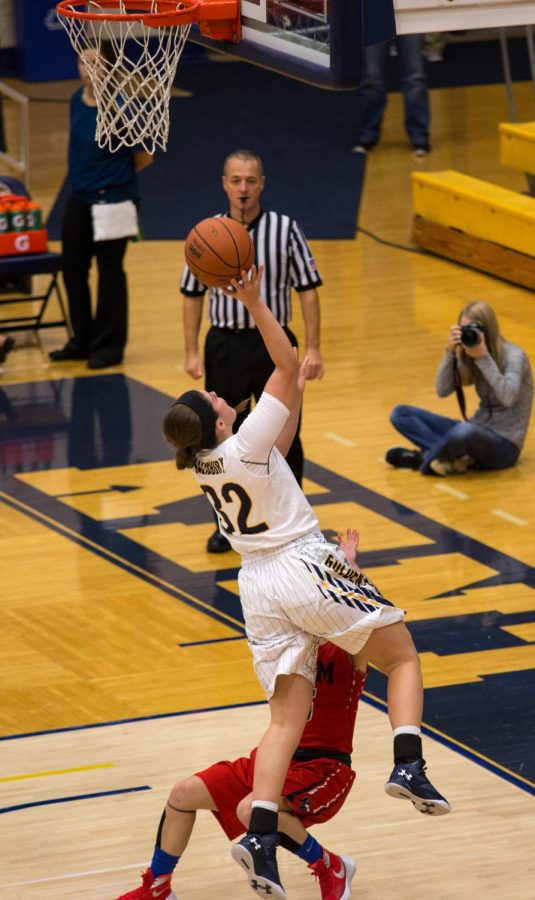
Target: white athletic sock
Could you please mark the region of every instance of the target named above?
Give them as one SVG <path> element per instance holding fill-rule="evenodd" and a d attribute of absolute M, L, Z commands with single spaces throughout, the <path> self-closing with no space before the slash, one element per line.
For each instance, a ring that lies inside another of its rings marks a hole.
<path fill-rule="evenodd" d="M 278 804 L 270 801 L 256 800 L 252 800 L 252 809 L 258 807 L 267 809 L 274 812 L 278 812 Z"/>
<path fill-rule="evenodd" d="M 421 728 L 417 726 L 408 725 L 406 726 L 400 726 L 394 729 L 393 730 L 393 738 L 400 734 L 404 733 L 406 734 L 421 735 Z"/>

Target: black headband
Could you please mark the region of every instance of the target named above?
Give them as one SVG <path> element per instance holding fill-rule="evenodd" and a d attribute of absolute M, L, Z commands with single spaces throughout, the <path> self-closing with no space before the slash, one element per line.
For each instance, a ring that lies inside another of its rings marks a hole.
<path fill-rule="evenodd" d="M 180 405 L 186 406 L 196 413 L 201 421 L 202 431 L 201 448 L 211 448 L 216 444 L 215 425 L 218 416 L 210 405 L 197 390 L 191 390 L 186 392 L 176 400 L 173 406 Z"/>

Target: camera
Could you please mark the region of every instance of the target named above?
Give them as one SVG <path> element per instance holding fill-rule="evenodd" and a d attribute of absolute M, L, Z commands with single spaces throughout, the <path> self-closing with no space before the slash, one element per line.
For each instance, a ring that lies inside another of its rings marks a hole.
<path fill-rule="evenodd" d="M 461 326 L 461 343 L 467 347 L 473 347 L 480 343 L 481 335 L 484 331 L 483 326 L 478 323 L 473 322 L 466 325 Z"/>

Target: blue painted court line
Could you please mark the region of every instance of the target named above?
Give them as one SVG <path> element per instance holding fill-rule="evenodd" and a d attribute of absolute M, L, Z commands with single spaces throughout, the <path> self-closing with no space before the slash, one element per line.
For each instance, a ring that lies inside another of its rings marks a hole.
<path fill-rule="evenodd" d="M 185 647 L 200 646 L 210 644 L 216 644 L 226 642 L 241 640 L 245 640 L 246 638 L 245 634 L 231 637 L 214 639 L 197 641 L 176 644 L 180 647 Z"/>
<path fill-rule="evenodd" d="M 151 790 L 151 786 L 139 786 L 135 787 L 101 792 L 56 798 L 17 805 L 0 809 L 0 814 L 8 813 L 25 809 L 61 803 L 71 802 L 110 796 Z"/>

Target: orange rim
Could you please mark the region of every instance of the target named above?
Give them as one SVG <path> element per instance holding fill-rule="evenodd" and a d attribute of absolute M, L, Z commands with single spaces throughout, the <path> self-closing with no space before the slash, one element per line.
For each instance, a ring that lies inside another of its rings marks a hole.
<path fill-rule="evenodd" d="M 152 0 L 133 0 L 132 4 L 136 11 L 120 13 L 107 11 L 117 7 L 117 0 L 99 0 L 99 11 L 89 12 L 76 7 L 85 7 L 87 3 L 74 3 L 70 0 L 61 0 L 56 6 L 57 14 L 66 18 L 72 18 L 81 20 L 140 21 L 146 25 L 154 27 L 187 24 L 199 20 L 199 10 L 201 6 L 201 0 L 179 0 L 184 8 L 177 10 L 177 0 L 158 0 L 158 11 L 152 11 Z"/>

